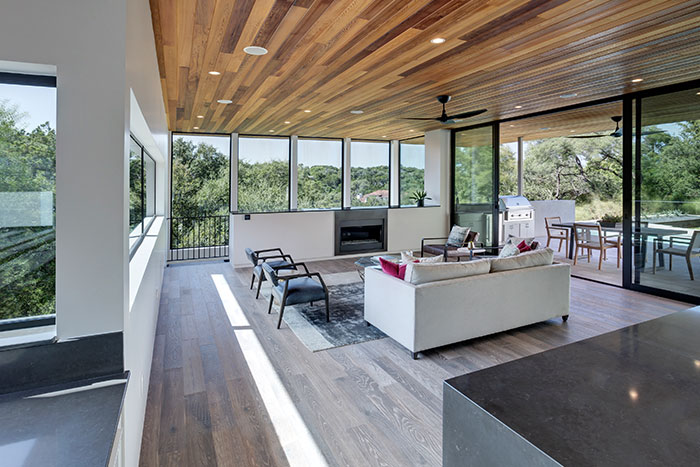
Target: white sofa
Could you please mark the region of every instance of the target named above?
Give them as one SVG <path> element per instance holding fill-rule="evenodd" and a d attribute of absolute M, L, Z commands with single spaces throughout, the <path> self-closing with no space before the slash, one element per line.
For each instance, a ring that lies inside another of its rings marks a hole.
<path fill-rule="evenodd" d="M 417 285 L 391 276 L 378 269 L 368 268 L 365 275 L 365 295 L 364 316 L 365 320 L 411 351 L 415 360 L 418 352 L 559 317 L 568 319 L 570 290 L 570 264 L 554 264 L 495 272 L 425 283 Z"/>

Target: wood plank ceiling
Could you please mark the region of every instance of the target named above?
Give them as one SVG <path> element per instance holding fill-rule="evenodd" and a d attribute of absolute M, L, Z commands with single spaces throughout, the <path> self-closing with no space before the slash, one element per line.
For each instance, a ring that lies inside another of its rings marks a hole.
<path fill-rule="evenodd" d="M 647 0 L 619 1 L 575 0 L 150 0 L 161 80 L 170 129 L 174 131 L 402 139 L 444 126 L 436 122 L 409 121 L 401 117 L 439 117 L 441 108 L 434 97 L 439 94 L 452 94 L 448 114 L 483 108 L 488 112 L 447 128 L 495 120 L 694 79 L 700 77 L 700 5 L 699 1 Z M 253 45 L 268 48 L 268 55 L 248 56 L 242 48 Z M 611 128 L 608 111 L 600 113 L 599 123 L 585 130 Z M 440 44 L 430 43 L 437 36 L 446 40 Z M 220 98 L 233 101 L 228 105 L 216 103 Z M 350 114 L 350 110 L 363 110 L 361 115 Z M 568 99 L 559 96 L 576 93 Z"/>

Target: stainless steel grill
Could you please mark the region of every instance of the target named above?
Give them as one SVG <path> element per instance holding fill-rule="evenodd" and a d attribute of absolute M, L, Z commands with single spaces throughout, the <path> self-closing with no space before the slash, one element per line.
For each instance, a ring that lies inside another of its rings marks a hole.
<path fill-rule="evenodd" d="M 523 196 L 513 195 L 515 196 L 503 196 L 499 198 L 500 243 L 503 244 L 510 235 L 517 237 L 534 237 L 535 233 L 535 211 L 528 199 Z"/>

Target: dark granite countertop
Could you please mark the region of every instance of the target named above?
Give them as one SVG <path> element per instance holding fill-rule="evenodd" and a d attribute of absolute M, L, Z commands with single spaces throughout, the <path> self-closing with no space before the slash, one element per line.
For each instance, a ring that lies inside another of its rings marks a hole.
<path fill-rule="evenodd" d="M 700 458 L 700 306 L 616 331 L 452 379 L 445 382 L 478 405 L 562 465 L 688 465 L 698 463 Z"/>
<path fill-rule="evenodd" d="M 11 393 L 0 396 L 0 465 L 7 467 L 49 466 L 94 467 L 107 465 L 116 435 L 123 398 L 127 382 L 127 373 L 105 378 L 83 381 L 18 393 Z"/>

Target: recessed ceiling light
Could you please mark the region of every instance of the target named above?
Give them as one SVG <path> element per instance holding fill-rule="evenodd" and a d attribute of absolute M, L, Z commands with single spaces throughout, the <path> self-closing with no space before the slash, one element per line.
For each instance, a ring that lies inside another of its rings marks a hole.
<path fill-rule="evenodd" d="M 386 138 L 388 136 L 385 135 L 383 136 L 382 137 L 382 138 Z"/>
<path fill-rule="evenodd" d="M 215 76 L 217 76 L 221 74 L 220 72 L 216 71 L 209 71 L 208 74 Z"/>
<path fill-rule="evenodd" d="M 570 130 L 570 133 L 574 133 L 577 131 L 575 130 Z"/>
<path fill-rule="evenodd" d="M 222 99 L 216 101 L 219 103 L 222 104 L 231 104 L 232 102 L 232 100 Z"/>
<path fill-rule="evenodd" d="M 257 56 L 264 55 L 268 53 L 268 50 L 262 47 L 256 46 L 248 46 L 243 49 L 246 54 Z"/>
<path fill-rule="evenodd" d="M 197 115 L 198 120 L 199 119 L 203 119 L 205 117 L 202 115 Z"/>
<path fill-rule="evenodd" d="M 520 109 L 523 107 L 521 105 L 517 105 L 516 104 L 515 109 Z"/>
<path fill-rule="evenodd" d="M 510 123 L 509 127 L 515 127 L 515 125 L 511 124 Z"/>
<path fill-rule="evenodd" d="M 303 111 L 306 113 L 310 113 L 312 111 L 307 109 Z"/>
<path fill-rule="evenodd" d="M 543 127 L 539 129 L 542 131 L 546 131 L 550 129 L 549 127 Z"/>
<path fill-rule="evenodd" d="M 641 82 L 644 80 L 641 78 L 634 78 L 636 79 L 632 79 L 631 82 L 636 83 Z"/>
<path fill-rule="evenodd" d="M 413 132 L 416 130 L 410 129 L 409 128 L 409 132 Z"/>
<path fill-rule="evenodd" d="M 286 124 L 290 124 L 292 122 L 288 121 L 283 122 Z"/>
<path fill-rule="evenodd" d="M 562 98 L 570 98 L 577 97 L 577 93 L 569 93 L 567 94 L 563 94 L 558 97 Z"/>
<path fill-rule="evenodd" d="M 194 126 L 193 129 L 197 130 L 201 127 L 196 126 Z"/>
<path fill-rule="evenodd" d="M 441 44 L 445 42 L 446 41 L 445 39 L 440 37 L 437 37 L 430 40 L 430 42 L 434 44 Z"/>
<path fill-rule="evenodd" d="M 351 110 L 350 113 L 353 114 L 362 114 L 365 113 L 361 110 Z"/>
<path fill-rule="evenodd" d="M 269 130 L 270 133 L 272 133 L 276 130 Z"/>
<path fill-rule="evenodd" d="M 695 93 L 698 95 L 700 95 L 700 92 Z"/>

